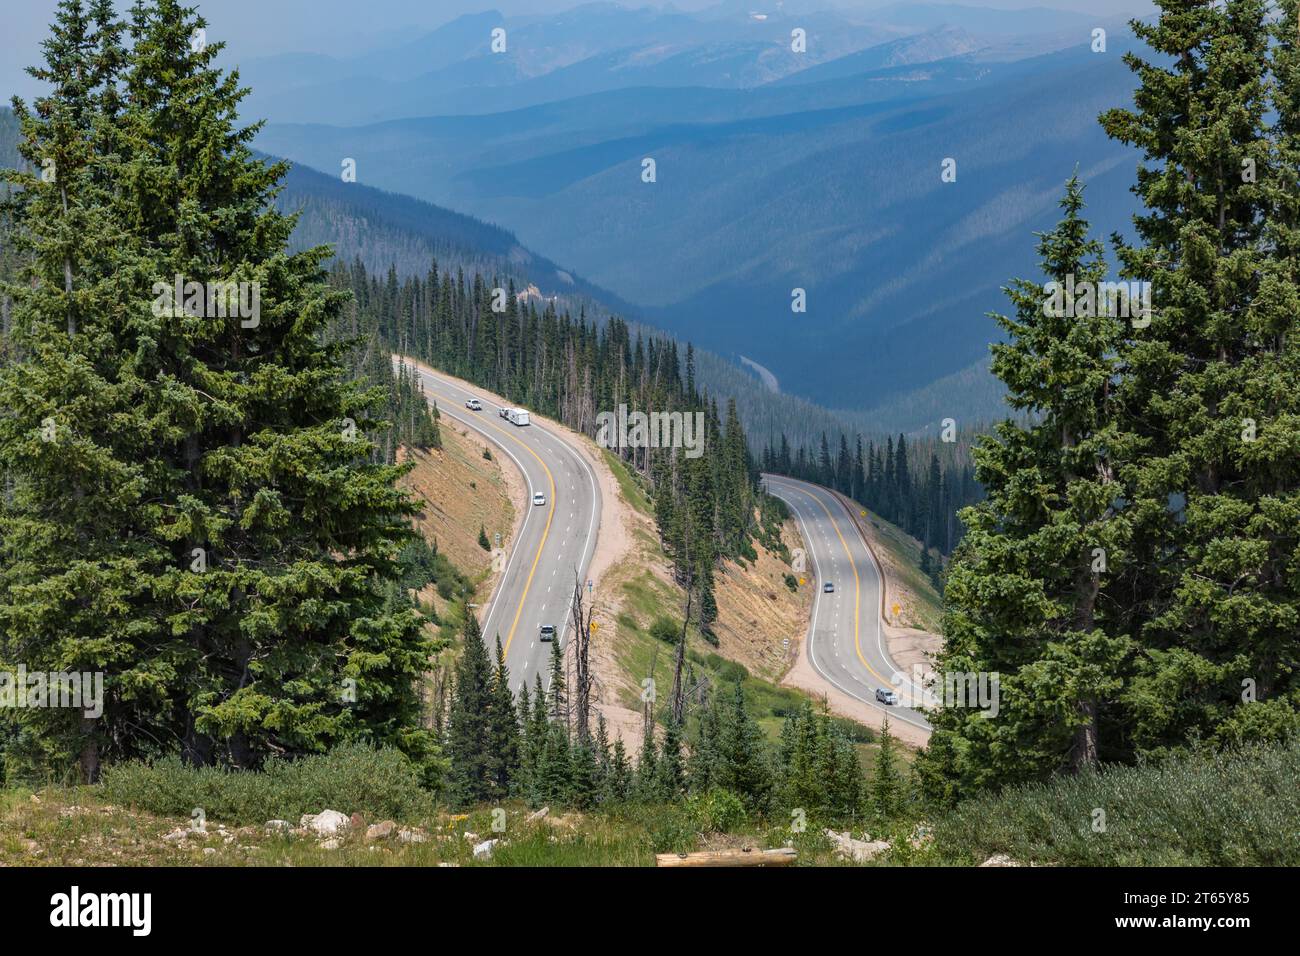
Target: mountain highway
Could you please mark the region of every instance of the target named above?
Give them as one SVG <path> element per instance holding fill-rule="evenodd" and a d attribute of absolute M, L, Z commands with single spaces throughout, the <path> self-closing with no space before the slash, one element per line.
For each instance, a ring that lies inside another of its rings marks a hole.
<path fill-rule="evenodd" d="M 515 504 L 523 510 L 523 524 L 504 556 L 504 568 L 482 618 L 482 633 L 492 654 L 496 637 L 501 639 L 515 692 L 541 671 L 544 685 L 549 684 L 550 643 L 538 639 L 541 625 L 553 625 L 563 645 L 571 626 L 572 595 L 576 574 L 584 587 L 600 527 L 601 497 L 598 481 L 585 456 L 554 430 L 535 419 L 527 426 L 515 426 L 498 414 L 505 400 L 480 389 L 443 375 L 422 364 L 394 356 L 395 365 L 403 361 L 417 372 L 428 400 L 436 401 L 440 416 L 478 432 L 508 457 L 523 475 L 527 498 Z M 466 408 L 465 401 L 476 397 L 484 406 L 478 412 Z M 545 496 L 545 505 L 533 505 L 533 495 L 539 492 Z"/>
<path fill-rule="evenodd" d="M 929 731 L 930 726 L 921 713 L 903 704 L 930 697 L 893 663 L 885 646 L 881 618 L 881 574 L 874 558 L 842 502 L 822 486 L 766 473 L 762 478 L 768 492 L 786 502 L 800 528 L 805 543 L 810 575 L 816 588 L 806 649 L 811 664 L 820 677 L 842 692 L 888 714 L 891 719 Z M 898 695 L 899 705 L 888 705 L 876 700 L 876 689 L 892 690 Z M 828 582 L 835 586 L 832 594 L 823 591 Z"/>

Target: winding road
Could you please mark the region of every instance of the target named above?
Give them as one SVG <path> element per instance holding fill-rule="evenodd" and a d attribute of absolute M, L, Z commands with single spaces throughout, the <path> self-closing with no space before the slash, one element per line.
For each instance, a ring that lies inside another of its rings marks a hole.
<path fill-rule="evenodd" d="M 504 556 L 504 568 L 482 619 L 482 633 L 491 653 L 497 636 L 501 639 L 515 693 L 541 673 L 544 685 L 549 683 L 550 644 L 539 639 L 540 626 L 553 624 L 563 645 L 571 625 L 571 601 L 576 573 L 585 586 L 599 531 L 602 501 L 597 477 L 587 459 L 564 438 L 534 418 L 532 424 L 519 428 L 498 415 L 503 399 L 395 355 L 394 364 L 405 363 L 417 372 L 427 397 L 436 403 L 440 415 L 477 431 L 516 464 L 527 488 L 527 499 L 515 504 L 524 510 L 523 524 Z M 484 405 L 480 412 L 467 409 L 464 402 L 475 397 Z M 533 494 L 545 494 L 545 505 L 532 505 Z"/>
<path fill-rule="evenodd" d="M 785 477 L 763 474 L 763 480 L 768 492 L 786 502 L 799 525 L 816 588 L 807 643 L 808 659 L 821 678 L 844 693 L 888 714 L 892 719 L 929 731 L 931 727 L 920 712 L 901 704 L 910 700 L 928 700 L 930 696 L 893 662 L 885 646 L 881 616 L 881 571 L 843 503 L 825 487 Z M 876 699 L 876 689 L 894 690 L 900 705 L 885 705 Z M 834 593 L 823 593 L 827 582 L 834 584 Z"/>

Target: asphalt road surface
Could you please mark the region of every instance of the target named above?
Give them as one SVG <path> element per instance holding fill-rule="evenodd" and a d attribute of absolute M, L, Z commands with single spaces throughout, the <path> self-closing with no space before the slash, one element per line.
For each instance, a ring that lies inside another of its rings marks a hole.
<path fill-rule="evenodd" d="M 525 684 L 531 685 L 540 670 L 544 685 L 549 685 L 550 643 L 539 640 L 540 625 L 553 624 L 563 644 L 571 628 L 572 595 L 576 576 L 589 600 L 586 576 L 596 544 L 601 512 L 601 496 L 594 471 L 583 455 L 556 432 L 543 425 L 515 426 L 499 415 L 503 400 L 481 389 L 469 387 L 417 365 L 426 397 L 436 402 L 441 416 L 479 432 L 513 461 L 523 475 L 528 499 L 514 503 L 523 510 L 524 522 L 515 540 L 499 558 L 505 566 L 483 618 L 483 636 L 492 654 L 497 636 L 501 639 L 515 693 Z M 469 411 L 464 403 L 472 397 L 481 400 L 482 411 Z M 545 505 L 532 505 L 534 492 L 545 494 Z"/>
<path fill-rule="evenodd" d="M 929 730 L 930 726 L 920 713 L 904 705 L 909 702 L 929 699 L 926 692 L 896 666 L 886 650 L 880 616 L 881 578 L 879 569 L 844 505 L 824 487 L 784 477 L 764 474 L 763 482 L 770 493 L 786 502 L 799 525 L 807 551 L 804 577 L 813 579 L 816 587 L 807 650 L 810 662 L 821 677 L 841 691 L 887 713 L 892 719 Z M 900 704 L 888 705 L 876 700 L 876 689 L 895 690 Z M 822 590 L 828 582 L 835 586 L 832 594 Z"/>

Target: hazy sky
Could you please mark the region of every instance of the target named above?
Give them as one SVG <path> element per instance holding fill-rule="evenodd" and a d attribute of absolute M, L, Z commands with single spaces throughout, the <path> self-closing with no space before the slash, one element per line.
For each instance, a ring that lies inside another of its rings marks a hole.
<path fill-rule="evenodd" d="M 285 52 L 314 52 L 342 55 L 365 52 L 411 36 L 412 31 L 428 30 L 465 13 L 497 10 L 509 15 L 555 12 L 579 6 L 583 0 L 190 0 L 210 22 L 209 37 L 225 39 L 233 59 Z M 4 0 L 4 30 L 0 35 L 0 97 L 4 102 L 14 93 L 31 97 L 35 85 L 25 74 L 23 68 L 36 60 L 39 42 L 44 38 L 57 0 Z M 999 9 L 1038 7 L 1085 11 L 1105 17 L 1149 8 L 1149 0 L 938 0 L 966 6 Z M 627 7 L 671 6 L 688 11 L 717 5 L 717 0 L 614 0 Z M 865 10 L 897 5 L 900 0 L 825 0 L 817 7 Z M 747 6 L 760 11 L 777 6 L 780 0 L 752 0 Z M 119 0 L 122 10 L 129 6 L 129 0 Z"/>

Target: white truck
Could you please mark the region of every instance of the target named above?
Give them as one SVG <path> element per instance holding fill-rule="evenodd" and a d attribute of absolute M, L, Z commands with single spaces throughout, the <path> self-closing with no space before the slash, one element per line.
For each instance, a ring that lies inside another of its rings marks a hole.
<path fill-rule="evenodd" d="M 508 421 L 517 426 L 528 426 L 530 423 L 529 411 L 519 408 L 511 408 L 507 410 L 506 417 Z"/>

